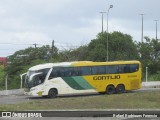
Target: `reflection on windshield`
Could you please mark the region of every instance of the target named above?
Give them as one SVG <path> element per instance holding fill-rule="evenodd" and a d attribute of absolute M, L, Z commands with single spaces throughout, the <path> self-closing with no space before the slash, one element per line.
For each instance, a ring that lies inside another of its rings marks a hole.
<path fill-rule="evenodd" d="M 43 69 L 36 71 L 29 71 L 26 76 L 25 82 L 25 86 L 26 88 L 30 88 L 38 85 L 43 83 L 45 80 L 47 74 L 49 70 L 49 68 L 45 69 Z"/>

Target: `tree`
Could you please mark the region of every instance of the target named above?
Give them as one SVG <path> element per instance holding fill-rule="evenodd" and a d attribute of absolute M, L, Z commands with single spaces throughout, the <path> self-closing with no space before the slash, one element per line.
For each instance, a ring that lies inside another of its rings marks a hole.
<path fill-rule="evenodd" d="M 160 72 L 160 44 L 157 40 L 148 38 L 149 37 L 145 37 L 146 41 L 147 42 L 135 42 L 133 41 L 131 36 L 130 35 L 119 32 L 108 33 L 104 32 L 105 33 L 99 33 L 95 39 L 91 40 L 91 42 L 87 45 L 81 46 L 75 49 L 71 49 L 62 51 L 61 52 L 54 46 L 52 49 L 49 45 L 35 48 L 29 48 L 15 52 L 14 54 L 8 57 L 9 59 L 10 64 L 5 68 L 5 73 L 9 75 L 8 81 L 9 85 L 9 88 L 18 88 L 19 85 L 20 87 L 20 79 L 19 75 L 25 72 L 32 66 L 43 63 L 54 62 L 78 61 L 106 61 L 107 51 L 107 33 L 108 35 L 108 42 L 109 52 L 108 50 L 109 56 L 109 61 L 126 60 L 140 60 L 142 64 L 144 72 L 145 67 L 149 67 L 150 73 L 154 74 Z"/>
<path fill-rule="evenodd" d="M 12 55 L 8 57 L 10 63 L 5 69 L 6 73 L 9 75 L 8 80 L 9 88 L 17 88 L 15 87 L 20 86 L 20 79 L 19 75 L 25 72 L 32 66 L 43 63 L 46 63 L 50 61 L 54 61 L 56 59 L 55 56 L 57 56 L 57 48 L 54 48 L 54 52 L 52 54 L 51 51 L 53 49 L 48 46 L 41 46 L 43 47 L 32 48 L 32 47 L 22 50 L 20 50 L 16 52 Z"/>
<path fill-rule="evenodd" d="M 124 60 L 130 60 L 137 59 L 139 58 L 138 53 L 135 42 L 133 42 L 132 37 L 130 35 L 121 33 L 122 32 L 112 32 L 114 33 L 108 34 L 109 38 L 108 40 L 108 44 L 109 52 L 108 50 L 109 56 L 109 61 Z M 99 33 L 96 39 L 94 39 L 89 43 L 88 48 L 89 54 L 88 52 L 88 57 L 90 60 L 97 61 L 106 61 L 107 49 L 106 50 L 107 42 L 107 33 Z"/>
<path fill-rule="evenodd" d="M 88 51 L 88 46 L 86 45 L 82 46 L 81 46 L 75 49 L 72 49 L 66 50 L 59 52 L 59 61 L 63 62 L 64 61 L 81 61 L 86 60 L 86 58 Z"/>
<path fill-rule="evenodd" d="M 151 40 L 150 38 L 146 37 L 145 36 L 146 42 L 140 43 L 142 42 L 137 43 L 137 47 L 140 57 L 140 61 L 142 62 L 143 68 L 144 69 L 146 68 L 144 67 L 149 67 L 150 73 L 152 74 L 156 74 L 159 70 L 160 72 L 160 44 L 157 40 L 153 39 Z"/>

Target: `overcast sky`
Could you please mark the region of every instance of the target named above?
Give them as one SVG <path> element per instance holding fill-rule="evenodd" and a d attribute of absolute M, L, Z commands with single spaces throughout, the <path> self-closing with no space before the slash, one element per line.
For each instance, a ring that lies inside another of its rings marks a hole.
<path fill-rule="evenodd" d="M 0 57 L 5 57 L 13 54 L 16 50 L 24 49 L 31 46 L 34 47 L 32 44 L 37 43 L 39 47 L 43 45 L 51 44 L 53 39 L 55 41 L 55 45 L 63 50 L 67 46 L 76 46 L 83 45 L 89 43 L 92 39 L 96 38 L 97 33 L 101 32 L 101 15 L 99 12 L 108 10 L 110 3 L 114 6 L 109 12 L 109 32 L 118 31 L 131 35 L 135 41 L 141 41 L 141 23 L 142 17 L 138 14 L 144 13 L 144 36 L 147 36 L 151 38 L 155 38 L 156 30 L 156 22 L 153 20 L 160 20 L 160 13 L 159 10 L 160 0 L 0 0 Z M 104 31 L 107 27 L 107 18 L 105 13 L 104 18 Z M 158 23 L 158 38 L 159 36 L 159 29 L 160 21 Z"/>

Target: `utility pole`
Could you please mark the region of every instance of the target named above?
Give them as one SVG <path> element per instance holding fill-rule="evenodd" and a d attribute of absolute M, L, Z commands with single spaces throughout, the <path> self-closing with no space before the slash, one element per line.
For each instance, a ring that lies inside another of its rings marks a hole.
<path fill-rule="evenodd" d="M 5 80 L 5 85 L 6 91 L 6 95 L 8 95 L 8 75 L 7 73 Z"/>
<path fill-rule="evenodd" d="M 142 17 L 142 28 L 141 39 L 142 44 L 143 42 L 143 16 L 146 14 L 140 14 Z"/>
<path fill-rule="evenodd" d="M 108 50 L 109 52 L 108 46 L 109 48 L 108 41 L 108 33 L 109 35 L 108 30 L 108 19 L 109 11 L 112 7 L 113 9 L 113 5 L 110 5 L 108 9 L 107 16 L 107 52 L 106 61 L 110 61 L 109 60 L 108 52 L 109 54 Z"/>
<path fill-rule="evenodd" d="M 146 67 L 146 83 L 148 80 L 148 67 Z"/>
<path fill-rule="evenodd" d="M 35 47 L 36 49 L 37 45 L 36 43 L 32 45 L 36 46 Z"/>
<path fill-rule="evenodd" d="M 52 53 L 53 55 L 54 43 L 54 39 L 52 42 Z"/>
<path fill-rule="evenodd" d="M 158 40 L 157 35 L 157 21 L 159 20 L 154 20 L 156 23 L 156 42 Z"/>
<path fill-rule="evenodd" d="M 104 13 L 107 13 L 105 12 L 100 12 L 102 15 L 102 34 L 104 30 L 103 29 L 103 17 Z"/>

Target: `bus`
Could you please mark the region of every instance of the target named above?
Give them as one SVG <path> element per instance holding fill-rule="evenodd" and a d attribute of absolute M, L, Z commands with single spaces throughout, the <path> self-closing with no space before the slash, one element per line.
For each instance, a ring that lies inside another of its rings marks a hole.
<path fill-rule="evenodd" d="M 141 64 L 140 62 L 135 60 L 136 61 L 125 61 L 103 62 L 81 61 L 70 62 L 52 63 L 50 63 L 42 64 L 31 67 L 28 71 L 25 78 L 24 90 L 26 95 L 37 96 L 47 97 L 54 98 L 58 96 L 59 95 L 73 94 L 94 93 L 108 93 L 106 94 L 122 93 L 126 91 L 132 90 L 136 90 L 141 88 L 142 78 L 142 69 Z"/>

